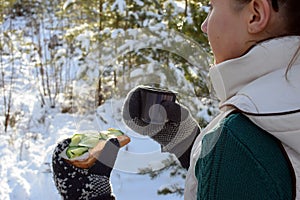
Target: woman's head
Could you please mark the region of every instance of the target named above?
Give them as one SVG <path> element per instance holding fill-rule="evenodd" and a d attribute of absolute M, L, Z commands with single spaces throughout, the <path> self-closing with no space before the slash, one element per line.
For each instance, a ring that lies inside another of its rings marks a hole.
<path fill-rule="evenodd" d="M 284 18 L 285 28 L 285 34 L 283 35 L 300 35 L 300 24 L 299 22 L 300 18 L 300 14 L 299 10 L 300 6 L 300 1 L 298 0 L 269 0 L 270 3 L 272 8 L 275 12 L 279 12 L 282 14 L 281 17 Z M 233 0 L 235 1 L 239 4 L 247 4 L 251 2 L 253 0 Z"/>
<path fill-rule="evenodd" d="M 215 58 L 216 64 L 226 60 L 238 57 L 242 55 L 249 49 L 260 41 L 275 37 L 286 35 L 300 35 L 300 26 L 297 24 L 300 17 L 298 9 L 300 4 L 300 0 L 211 0 L 211 9 L 205 21 L 203 22 L 202 27 L 203 32 L 207 33 Z"/>

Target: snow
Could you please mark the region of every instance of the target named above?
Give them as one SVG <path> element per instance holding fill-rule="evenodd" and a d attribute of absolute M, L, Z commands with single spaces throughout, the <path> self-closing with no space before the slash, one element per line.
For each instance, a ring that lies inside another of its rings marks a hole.
<path fill-rule="evenodd" d="M 139 0 L 134 0 L 134 1 L 137 5 L 142 6 L 144 5 L 144 2 Z"/>
<path fill-rule="evenodd" d="M 74 3 L 75 3 L 76 0 L 68 0 L 64 3 L 63 8 L 63 10 L 66 10 L 68 6 L 69 6 Z"/>
<path fill-rule="evenodd" d="M 47 130 L 39 129 L 43 126 L 33 128 L 33 132 L 28 131 L 23 137 L 17 137 L 18 130 L 15 137 L 4 134 L 0 134 L 0 156 L 1 160 L 0 167 L 0 186 L 1 184 L 0 197 L 1 200 L 42 199 L 47 200 L 60 199 L 53 182 L 51 168 L 51 155 L 57 142 L 74 134 L 77 130 L 76 126 L 77 116 L 70 114 L 65 114 L 59 113 L 57 109 L 49 110 L 44 123 L 48 125 Z M 131 133 L 124 126 L 123 130 L 127 130 L 126 134 L 131 137 L 131 141 L 125 149 L 125 147 L 120 150 L 114 169 L 111 175 L 111 181 L 114 193 L 119 200 L 138 199 L 182 199 L 182 196 L 170 195 L 165 196 L 157 194 L 157 190 L 161 187 L 162 183 L 174 183 L 183 185 L 185 181 L 181 178 L 172 178 L 167 171 L 152 181 L 148 175 L 138 175 L 139 169 L 150 167 L 155 170 L 164 167 L 161 161 L 168 158 L 169 154 L 160 152 L 160 146 L 155 142 L 147 137 L 139 135 L 135 133 Z M 117 123 L 110 113 L 105 113 L 108 124 L 99 124 L 94 121 L 91 122 L 95 126 L 101 126 L 105 128 Z M 102 106 L 105 107 L 107 112 L 111 111 L 111 101 Z M 41 110 L 36 109 L 32 115 L 41 118 Z M 31 94 L 26 93 L 28 100 Z M 121 121 L 117 126 L 121 126 Z"/>
<path fill-rule="evenodd" d="M 61 109 L 67 101 L 62 93 L 58 95 L 56 107 L 52 109 L 48 98 L 45 99 L 47 105 L 41 106 L 40 97 L 41 84 L 38 82 L 37 73 L 32 63 L 38 61 L 42 63 L 47 61 L 46 57 L 39 57 L 33 49 L 29 50 L 33 52 L 30 56 L 21 51 L 16 53 L 20 59 L 14 62 L 15 68 L 19 70 L 15 75 L 16 79 L 14 87 L 12 110 L 16 121 L 16 125 L 8 128 L 7 132 L 4 132 L 4 101 L 1 95 L 0 103 L 0 200 L 51 200 L 60 199 L 52 178 L 51 157 L 57 142 L 72 136 L 76 132 L 87 129 L 104 130 L 111 127 L 118 128 L 131 137 L 131 142 L 120 150 L 114 169 L 111 175 L 111 180 L 113 191 L 118 200 L 133 200 L 137 199 L 152 200 L 176 200 L 183 199 L 183 196 L 174 194 L 159 195 L 157 191 L 167 187 L 171 190 L 173 186 L 184 188 L 184 179 L 180 176 L 171 176 L 172 169 L 163 170 L 159 176 L 153 179 L 147 174 L 140 174 L 141 169 L 161 170 L 165 166 L 164 161 L 170 158 L 170 154 L 160 152 L 160 145 L 148 137 L 139 135 L 126 127 L 121 118 L 120 112 L 126 93 L 138 83 L 157 82 L 174 90 L 181 91 L 182 95 L 192 102 L 190 109 L 195 110 L 194 116 L 200 116 L 209 121 L 212 117 L 207 114 L 208 108 L 198 99 L 193 96 L 193 89 L 190 83 L 185 80 L 184 75 L 175 64 L 170 63 L 170 69 L 162 69 L 159 63 L 152 60 L 136 69 L 126 72 L 127 76 L 123 75 L 124 81 L 120 80 L 118 85 L 120 93 L 115 94 L 101 106 L 96 108 L 91 106 L 88 113 L 81 112 L 85 105 L 80 105 L 82 100 L 87 102 L 90 98 L 90 85 L 99 75 L 99 69 L 93 65 L 92 60 L 90 65 L 79 65 L 80 57 L 74 56 L 67 61 L 63 59 L 68 51 L 67 47 L 62 45 L 56 55 L 59 65 L 69 65 L 69 75 L 64 73 L 64 77 L 69 76 L 70 85 L 74 88 L 74 92 L 81 98 L 76 103 L 79 108 L 78 113 L 62 113 Z M 78 45 L 87 52 L 92 46 L 91 39 L 95 35 L 89 29 L 87 23 L 69 30 L 65 36 L 74 36 Z M 128 40 L 126 44 L 120 47 L 120 51 L 146 48 L 150 46 L 161 47 L 155 43 L 155 38 L 145 37 L 137 31 L 128 29 L 127 34 L 132 35 L 135 40 Z M 47 41 L 53 34 L 44 29 L 45 33 L 37 38 L 24 37 L 24 41 L 30 42 Z M 112 38 L 125 34 L 123 29 L 112 30 L 106 27 L 101 34 L 110 33 Z M 120 12 L 124 11 L 126 4 L 124 0 L 116 0 L 112 7 Z M 26 20 L 21 18 L 13 25 L 21 30 L 25 28 Z M 11 65 L 4 62 L 0 65 L 8 75 L 13 70 Z M 86 82 L 73 81 L 74 76 L 80 77 L 83 73 L 88 77 Z M 149 28 L 153 31 L 165 29 L 165 24 L 160 23 Z M 66 9 L 73 4 L 75 0 L 67 0 L 62 7 Z M 170 39 L 164 40 L 168 32 L 161 32 L 162 42 L 170 43 Z M 2 30 L 10 30 L 9 23 L 3 23 Z M 22 48 L 22 44 L 18 44 L 17 40 L 12 40 L 16 48 Z M 143 1 L 135 0 L 135 4 L 144 5 Z M 80 50 L 76 48 L 74 55 L 80 55 Z M 183 38 L 177 38 L 180 44 Z M 181 54 L 175 49 L 173 53 Z M 127 79 L 135 79 L 128 83 Z M 145 26 L 150 22 L 145 21 Z"/>
<path fill-rule="evenodd" d="M 17 127 L 13 128 L 9 127 L 8 132 L 0 134 L 0 200 L 19 200 L 24 199 L 37 200 L 42 198 L 46 200 L 60 199 L 52 179 L 51 156 L 57 142 L 71 136 L 77 131 L 85 129 L 91 129 L 104 130 L 110 127 L 116 127 L 122 130 L 131 137 L 131 141 L 126 148 L 122 148 L 119 153 L 114 169 L 111 175 L 111 181 L 114 193 L 118 200 L 139 199 L 152 200 L 181 199 L 184 197 L 177 195 L 158 195 L 156 192 L 166 184 L 179 184 L 182 188 L 185 180 L 180 177 L 170 177 L 170 171 L 167 170 L 154 179 L 147 175 L 143 175 L 139 174 L 140 169 L 147 168 L 158 170 L 165 166 L 161 162 L 168 158 L 169 154 L 160 152 L 160 145 L 147 137 L 138 135 L 125 126 L 120 117 L 120 112 L 124 97 L 107 100 L 105 104 L 92 111 L 86 115 L 63 113 L 60 112 L 60 104 L 55 108 L 41 107 L 37 97 L 36 88 L 33 86 L 35 82 L 30 82 L 32 85 L 20 90 L 20 94 L 14 103 L 15 109 L 22 111 L 19 122 Z M 78 83 L 74 85 L 74 91 L 78 91 L 83 98 L 89 94 L 84 92 L 82 85 Z M 145 72 L 133 71 L 131 75 L 139 76 Z M 63 102 L 63 95 L 59 95 L 59 102 Z M 1 118 L 2 123 L 5 119 Z"/>
<path fill-rule="evenodd" d="M 126 3 L 124 0 L 116 0 L 113 4 L 111 8 L 112 12 L 113 10 L 117 10 L 121 13 L 123 13 L 125 11 Z"/>

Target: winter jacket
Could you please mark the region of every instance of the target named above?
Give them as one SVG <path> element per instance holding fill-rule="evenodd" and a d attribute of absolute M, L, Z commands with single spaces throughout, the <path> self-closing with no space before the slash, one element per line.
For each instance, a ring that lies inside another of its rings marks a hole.
<path fill-rule="evenodd" d="M 290 167 L 290 163 L 283 148 L 281 143 L 274 137 L 254 124 L 242 113 L 237 114 L 233 113 L 224 119 L 209 133 L 203 138 L 202 143 L 203 147 L 199 158 L 195 167 L 195 174 L 198 180 L 197 199 L 214 200 L 240 200 L 244 199 L 251 200 L 289 200 L 293 199 L 294 192 L 293 181 L 293 171 Z"/>
<path fill-rule="evenodd" d="M 199 170 L 199 166 L 203 164 L 202 160 L 211 155 L 224 136 L 222 131 L 213 139 L 216 142 L 208 144 L 204 142 L 208 135 L 212 133 L 223 123 L 231 117 L 230 113 L 237 111 L 243 113 L 245 123 L 252 123 L 252 128 L 258 127 L 267 133 L 277 138 L 283 146 L 285 151 L 277 155 L 282 157 L 286 151 L 287 155 L 286 163 L 291 162 L 291 176 L 295 175 L 296 199 L 300 199 L 300 147 L 299 143 L 300 139 L 300 58 L 298 57 L 297 50 L 300 44 L 300 36 L 288 36 L 265 41 L 255 46 L 248 52 L 244 55 L 238 58 L 226 61 L 212 67 L 209 72 L 216 94 L 220 101 L 220 109 L 221 113 L 202 131 L 195 141 L 191 154 L 191 161 L 186 181 L 185 192 L 185 200 L 193 200 L 197 198 L 197 193 L 203 187 L 203 179 L 198 181 L 202 184 L 199 190 L 197 177 L 202 178 L 194 171 Z M 251 155 L 256 159 L 257 154 Z M 213 184 L 208 187 L 214 187 Z M 282 158 L 280 162 L 284 162 Z"/>

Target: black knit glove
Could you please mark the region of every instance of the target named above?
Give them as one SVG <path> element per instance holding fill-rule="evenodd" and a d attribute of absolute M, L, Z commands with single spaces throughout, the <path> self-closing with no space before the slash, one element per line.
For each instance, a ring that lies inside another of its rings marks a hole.
<path fill-rule="evenodd" d="M 163 102 L 162 105 L 166 112 L 168 121 L 163 124 L 150 124 L 145 122 L 140 119 L 141 106 L 140 104 L 141 100 L 141 96 L 140 91 L 142 90 L 138 87 L 130 91 L 125 100 L 123 107 L 123 119 L 127 126 L 136 132 L 140 134 L 149 136 L 160 144 L 161 144 L 163 152 L 167 152 L 174 153 L 178 158 L 188 150 L 192 144 L 195 138 L 199 133 L 200 129 L 197 122 L 193 119 L 188 110 L 183 106 L 174 102 L 168 101 Z"/>
<path fill-rule="evenodd" d="M 66 162 L 59 154 L 70 144 L 71 139 L 67 139 L 59 143 L 54 150 L 52 158 L 53 176 L 56 187 L 63 199 L 78 200 L 114 200 L 114 197 L 111 193 L 111 188 L 109 178 L 119 150 L 119 143 L 116 138 L 108 140 L 101 154 L 97 159 L 94 165 L 88 169 L 84 169 L 78 168 Z"/>

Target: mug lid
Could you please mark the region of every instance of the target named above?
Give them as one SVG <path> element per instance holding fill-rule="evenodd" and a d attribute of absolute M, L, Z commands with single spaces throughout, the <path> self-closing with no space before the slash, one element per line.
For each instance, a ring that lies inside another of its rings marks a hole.
<path fill-rule="evenodd" d="M 139 86 L 139 88 L 150 91 L 151 92 L 160 92 L 173 94 L 177 94 L 177 92 L 175 91 L 170 90 L 165 87 L 155 87 L 146 85 L 143 85 Z"/>

